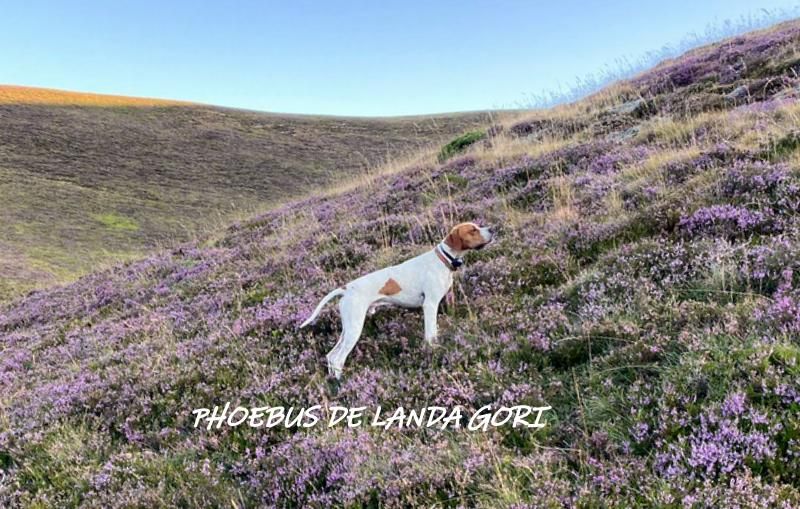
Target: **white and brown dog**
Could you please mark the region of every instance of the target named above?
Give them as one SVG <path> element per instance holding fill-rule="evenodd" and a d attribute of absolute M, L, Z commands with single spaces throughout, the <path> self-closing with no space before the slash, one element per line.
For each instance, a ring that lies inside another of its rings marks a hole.
<path fill-rule="evenodd" d="M 336 345 L 327 355 L 329 372 L 338 379 L 341 375 L 345 360 L 359 339 L 367 313 L 376 307 L 395 306 L 410 308 L 423 307 L 424 316 L 425 340 L 432 345 L 437 335 L 437 313 L 440 302 L 450 289 L 453 281 L 453 273 L 463 262 L 460 257 L 469 249 L 481 249 L 493 239 L 490 229 L 471 223 L 462 223 L 452 228 L 444 240 L 433 249 L 399 264 L 370 273 L 332 291 L 323 298 L 312 314 L 300 327 L 305 327 L 313 322 L 326 304 L 335 297 L 342 296 L 339 306 L 342 323 L 342 332 Z"/>

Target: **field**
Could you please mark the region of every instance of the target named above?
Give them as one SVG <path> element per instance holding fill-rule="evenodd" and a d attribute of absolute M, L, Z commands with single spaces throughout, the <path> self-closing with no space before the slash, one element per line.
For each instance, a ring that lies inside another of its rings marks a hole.
<path fill-rule="evenodd" d="M 159 99 L 88 93 L 33 87 L 6 85 L 0 85 L 0 105 L 32 105 L 65 106 L 114 107 L 162 107 L 182 105 L 192 105 L 189 102 Z"/>
<path fill-rule="evenodd" d="M 39 507 L 334 507 L 695 508 L 800 507 L 800 197 L 800 22 L 794 21 L 700 48 L 577 102 L 486 125 L 419 152 L 412 160 L 275 207 L 194 241 L 87 276 L 70 285 L 36 292 L 0 308 L 0 467 L 0 505 Z M 324 357 L 340 331 L 334 305 L 309 329 L 297 330 L 323 295 L 355 277 L 430 249 L 455 222 L 467 220 L 495 226 L 499 240 L 483 251 L 468 254 L 449 303 L 439 315 L 439 346 L 425 347 L 420 312 L 386 309 L 369 318 L 338 387 L 327 377 Z M 486 432 L 426 429 L 194 427 L 193 409 L 227 403 L 244 406 L 463 407 L 468 413 L 486 405 L 551 405 L 542 430 L 499 427 Z M 146 220 L 108 207 L 92 211 L 102 223 L 124 233 Z M 155 154 L 190 151 L 155 142 L 127 148 Z M 179 110 L 154 110 L 139 114 L 170 124 Z M 214 136 L 190 146 L 217 146 Z M 179 186 L 166 171 L 162 182 Z"/>
<path fill-rule="evenodd" d="M 65 282 L 118 261 L 139 258 L 155 249 L 190 239 L 295 196 L 312 193 L 317 188 L 356 176 L 487 121 L 488 114 L 480 113 L 388 119 L 363 119 L 269 114 L 158 100 L 87 94 L 20 87 L 0 86 L 0 223 L 0 301 L 34 289 Z"/>

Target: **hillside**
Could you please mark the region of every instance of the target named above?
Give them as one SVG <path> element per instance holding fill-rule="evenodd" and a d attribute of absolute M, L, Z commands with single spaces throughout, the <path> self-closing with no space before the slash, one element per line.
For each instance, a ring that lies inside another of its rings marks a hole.
<path fill-rule="evenodd" d="M 215 236 L 87 276 L 68 286 L 37 292 L 0 309 L 0 467 L 7 475 L 0 487 L 0 505 L 109 507 L 223 506 L 234 507 L 797 507 L 800 502 L 800 215 L 800 88 L 800 22 L 791 22 L 699 49 L 581 101 L 492 128 L 485 138 L 439 164 L 433 150 L 413 164 L 338 191 L 322 192 L 237 223 Z M 337 390 L 327 381 L 324 358 L 340 331 L 334 306 L 329 306 L 311 330 L 296 330 L 325 293 L 357 276 L 431 248 L 453 223 L 466 219 L 496 226 L 497 243 L 468 256 L 455 286 L 455 300 L 439 315 L 440 347 L 425 348 L 420 312 L 387 310 L 370 317 Z M 530 404 L 553 406 L 541 431 L 500 427 L 485 433 L 462 430 L 353 428 L 193 429 L 192 409 L 230 403 L 247 407 L 333 405 L 405 408 Z"/>
<path fill-rule="evenodd" d="M 140 258 L 154 249 L 184 241 L 287 199 L 353 176 L 474 127 L 487 124 L 488 116 L 482 113 L 385 119 L 345 118 L 270 114 L 159 100 L 76 93 L 23 87 L 0 86 L 0 197 L 4 206 L 0 210 L 0 301 L 33 289 L 68 281 L 116 261 Z"/>

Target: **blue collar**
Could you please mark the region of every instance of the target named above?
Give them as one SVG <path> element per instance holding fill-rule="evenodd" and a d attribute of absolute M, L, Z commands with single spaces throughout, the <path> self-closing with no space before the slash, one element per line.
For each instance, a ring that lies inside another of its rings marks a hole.
<path fill-rule="evenodd" d="M 452 256 L 440 243 L 435 249 L 437 254 L 441 253 L 440 258 L 450 270 L 455 271 L 459 267 L 463 265 L 463 259 L 456 257 Z"/>

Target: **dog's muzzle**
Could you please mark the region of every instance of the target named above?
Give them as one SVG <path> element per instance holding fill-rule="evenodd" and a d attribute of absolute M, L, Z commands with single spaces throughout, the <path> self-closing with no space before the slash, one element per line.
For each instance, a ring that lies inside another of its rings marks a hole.
<path fill-rule="evenodd" d="M 494 236 L 489 228 L 485 227 L 480 229 L 481 235 L 485 241 L 481 244 L 474 249 L 480 250 L 489 244 L 494 240 Z"/>

